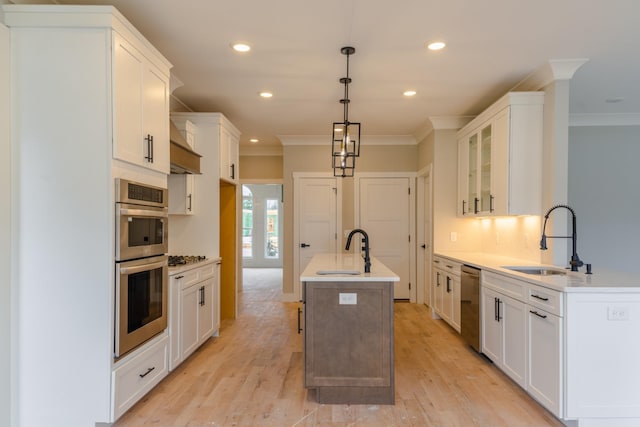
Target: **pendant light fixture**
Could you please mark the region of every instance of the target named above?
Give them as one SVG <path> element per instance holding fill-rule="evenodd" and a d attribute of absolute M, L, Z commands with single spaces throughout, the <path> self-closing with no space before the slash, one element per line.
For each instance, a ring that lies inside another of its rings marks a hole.
<path fill-rule="evenodd" d="M 351 82 L 349 75 L 349 56 L 355 54 L 355 48 L 351 47 L 344 47 L 339 51 L 347 57 L 347 70 L 346 77 L 340 78 L 340 83 L 344 85 L 344 98 L 339 101 L 344 107 L 344 118 L 343 122 L 334 122 L 332 132 L 332 165 L 335 177 L 353 177 L 355 169 L 355 158 L 360 156 L 360 123 L 349 122 L 348 109 L 350 101 L 348 94 L 348 87 Z"/>

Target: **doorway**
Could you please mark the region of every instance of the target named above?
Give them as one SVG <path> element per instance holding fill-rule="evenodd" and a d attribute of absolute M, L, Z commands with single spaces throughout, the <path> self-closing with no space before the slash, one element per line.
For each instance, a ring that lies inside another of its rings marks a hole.
<path fill-rule="evenodd" d="M 283 184 L 242 184 L 242 262 L 243 268 L 282 268 L 283 264 L 282 252 L 283 230 L 282 218 L 283 212 Z"/>

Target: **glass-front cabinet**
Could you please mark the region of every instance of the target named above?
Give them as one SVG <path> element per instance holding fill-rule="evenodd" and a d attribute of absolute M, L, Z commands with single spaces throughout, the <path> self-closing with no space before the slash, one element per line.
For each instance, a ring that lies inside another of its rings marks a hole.
<path fill-rule="evenodd" d="M 510 92 L 488 108 L 458 132 L 458 195 L 457 216 L 540 215 L 541 200 L 543 106 L 544 94 L 540 92 Z"/>
<path fill-rule="evenodd" d="M 493 212 L 492 177 L 492 123 L 476 130 L 459 140 L 459 154 L 461 158 L 459 162 L 460 173 L 459 178 L 461 182 L 460 187 L 462 196 L 458 208 L 458 215 L 476 215 L 489 213 Z"/>

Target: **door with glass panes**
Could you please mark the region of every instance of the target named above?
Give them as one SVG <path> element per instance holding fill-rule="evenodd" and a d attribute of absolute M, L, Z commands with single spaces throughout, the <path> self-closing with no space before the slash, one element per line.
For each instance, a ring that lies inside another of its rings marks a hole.
<path fill-rule="evenodd" d="M 242 208 L 242 253 L 243 267 L 252 268 L 282 268 L 282 228 L 281 224 L 282 212 L 282 184 L 245 184 L 241 187 L 243 191 Z"/>

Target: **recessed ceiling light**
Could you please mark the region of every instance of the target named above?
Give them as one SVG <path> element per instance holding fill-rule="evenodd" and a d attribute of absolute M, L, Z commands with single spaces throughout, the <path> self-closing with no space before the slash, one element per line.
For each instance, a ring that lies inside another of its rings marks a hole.
<path fill-rule="evenodd" d="M 436 50 L 440 50 L 444 48 L 446 45 L 444 42 L 440 41 L 435 41 L 437 42 L 432 42 L 427 45 L 428 49 L 436 51 Z"/>
<path fill-rule="evenodd" d="M 251 50 L 251 46 L 248 44 L 244 42 L 236 42 L 231 44 L 231 47 L 237 52 L 243 53 L 247 52 Z"/>
<path fill-rule="evenodd" d="M 416 95 L 418 93 L 414 90 L 408 90 L 402 93 L 406 97 L 411 97 Z"/>
<path fill-rule="evenodd" d="M 270 98 L 274 95 L 270 92 L 264 91 L 262 92 L 260 92 L 259 95 L 264 98 Z"/>
<path fill-rule="evenodd" d="M 251 138 L 249 141 L 249 142 L 254 143 L 255 143 L 259 142 L 259 140 L 255 138 Z"/>

